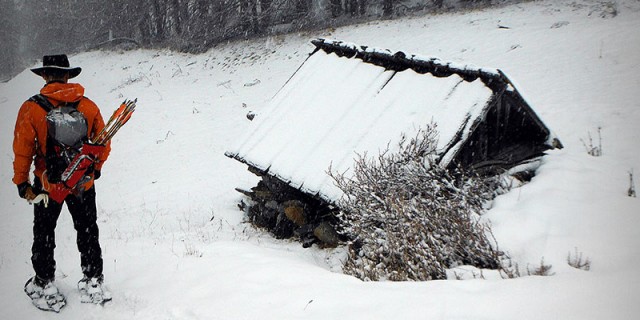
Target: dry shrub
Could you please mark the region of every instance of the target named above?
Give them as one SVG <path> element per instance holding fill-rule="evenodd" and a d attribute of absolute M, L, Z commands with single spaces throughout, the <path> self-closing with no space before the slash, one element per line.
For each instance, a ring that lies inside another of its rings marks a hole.
<path fill-rule="evenodd" d="M 350 238 L 348 258 L 343 268 L 345 272 L 363 280 L 421 281 L 425 280 L 446 279 L 445 269 L 461 265 L 471 265 L 481 268 L 499 269 L 499 255 L 488 239 L 489 225 L 479 220 L 479 215 L 483 210 L 483 204 L 493 196 L 495 186 L 483 179 L 463 170 L 448 171 L 435 163 L 437 132 L 433 123 L 410 140 L 403 137 L 399 143 L 397 152 L 384 151 L 376 158 L 371 159 L 361 154 L 356 160 L 353 177 L 334 172 L 329 167 L 329 173 L 345 195 L 340 201 L 339 231 Z"/>

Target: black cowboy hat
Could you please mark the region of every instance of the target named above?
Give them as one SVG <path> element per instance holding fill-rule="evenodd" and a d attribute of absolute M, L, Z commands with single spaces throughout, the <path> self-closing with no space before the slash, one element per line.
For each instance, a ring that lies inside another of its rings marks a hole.
<path fill-rule="evenodd" d="M 73 78 L 79 75 L 81 71 L 81 67 L 70 67 L 69 60 L 65 54 L 61 54 L 59 55 L 47 55 L 43 57 L 43 67 L 31 69 L 32 72 L 40 76 L 47 74 L 51 75 L 54 74 L 67 74 L 69 78 Z"/>

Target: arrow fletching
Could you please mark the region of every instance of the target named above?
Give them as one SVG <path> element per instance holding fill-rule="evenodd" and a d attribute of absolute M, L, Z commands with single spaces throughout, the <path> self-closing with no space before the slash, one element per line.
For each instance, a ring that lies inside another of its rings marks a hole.
<path fill-rule="evenodd" d="M 135 110 L 137 99 L 132 100 L 125 100 L 114 112 L 105 126 L 98 134 L 93 142 L 97 144 L 105 144 L 110 141 L 120 128 L 128 121 Z"/>

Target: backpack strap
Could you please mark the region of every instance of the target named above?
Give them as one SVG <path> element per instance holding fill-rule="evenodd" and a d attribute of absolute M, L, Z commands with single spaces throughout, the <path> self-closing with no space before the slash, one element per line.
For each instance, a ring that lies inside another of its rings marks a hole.
<path fill-rule="evenodd" d="M 36 94 L 28 99 L 28 101 L 31 101 L 36 103 L 48 113 L 50 111 L 54 108 L 53 104 L 44 96 L 41 94 Z"/>
<path fill-rule="evenodd" d="M 28 99 L 28 101 L 31 101 L 36 103 L 48 113 L 50 111 L 56 107 L 43 95 L 41 94 L 36 94 Z M 63 106 L 67 106 L 75 108 L 78 106 L 80 101 L 76 101 L 74 102 L 62 103 Z"/>

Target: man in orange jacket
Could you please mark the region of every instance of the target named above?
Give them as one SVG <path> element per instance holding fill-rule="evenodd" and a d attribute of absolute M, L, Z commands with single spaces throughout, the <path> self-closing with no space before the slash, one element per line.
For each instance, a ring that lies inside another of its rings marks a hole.
<path fill-rule="evenodd" d="M 47 193 L 55 183 L 60 182 L 61 175 L 83 144 L 88 142 L 106 126 L 96 104 L 84 96 L 84 89 L 80 84 L 67 82 L 71 78 L 76 77 L 82 70 L 78 67 L 70 67 L 67 55 L 53 55 L 43 57 L 43 67 L 30 70 L 43 78 L 46 83 L 39 94 L 24 102 L 19 111 L 15 126 L 13 148 L 15 157 L 13 165 L 14 171 L 13 182 L 17 185 L 19 196 L 34 204 L 34 215 L 32 259 L 35 276 L 27 281 L 24 289 L 39 309 L 58 311 L 67 302 L 54 285 L 54 279 L 56 264 L 54 259 L 55 231 L 57 220 L 65 202 L 71 215 L 77 235 L 77 245 L 80 252 L 83 277 L 78 286 L 82 294 L 91 298 L 87 302 L 102 303 L 111 299 L 110 295 L 103 286 L 103 263 L 97 223 L 96 197 L 94 180 L 99 178 L 102 166 L 109 154 L 110 144 L 105 145 L 105 150 L 86 175 L 79 186 L 60 203 L 53 201 L 42 201 L 38 195 Z M 35 166 L 33 184 L 30 183 L 29 171 L 33 162 Z"/>

